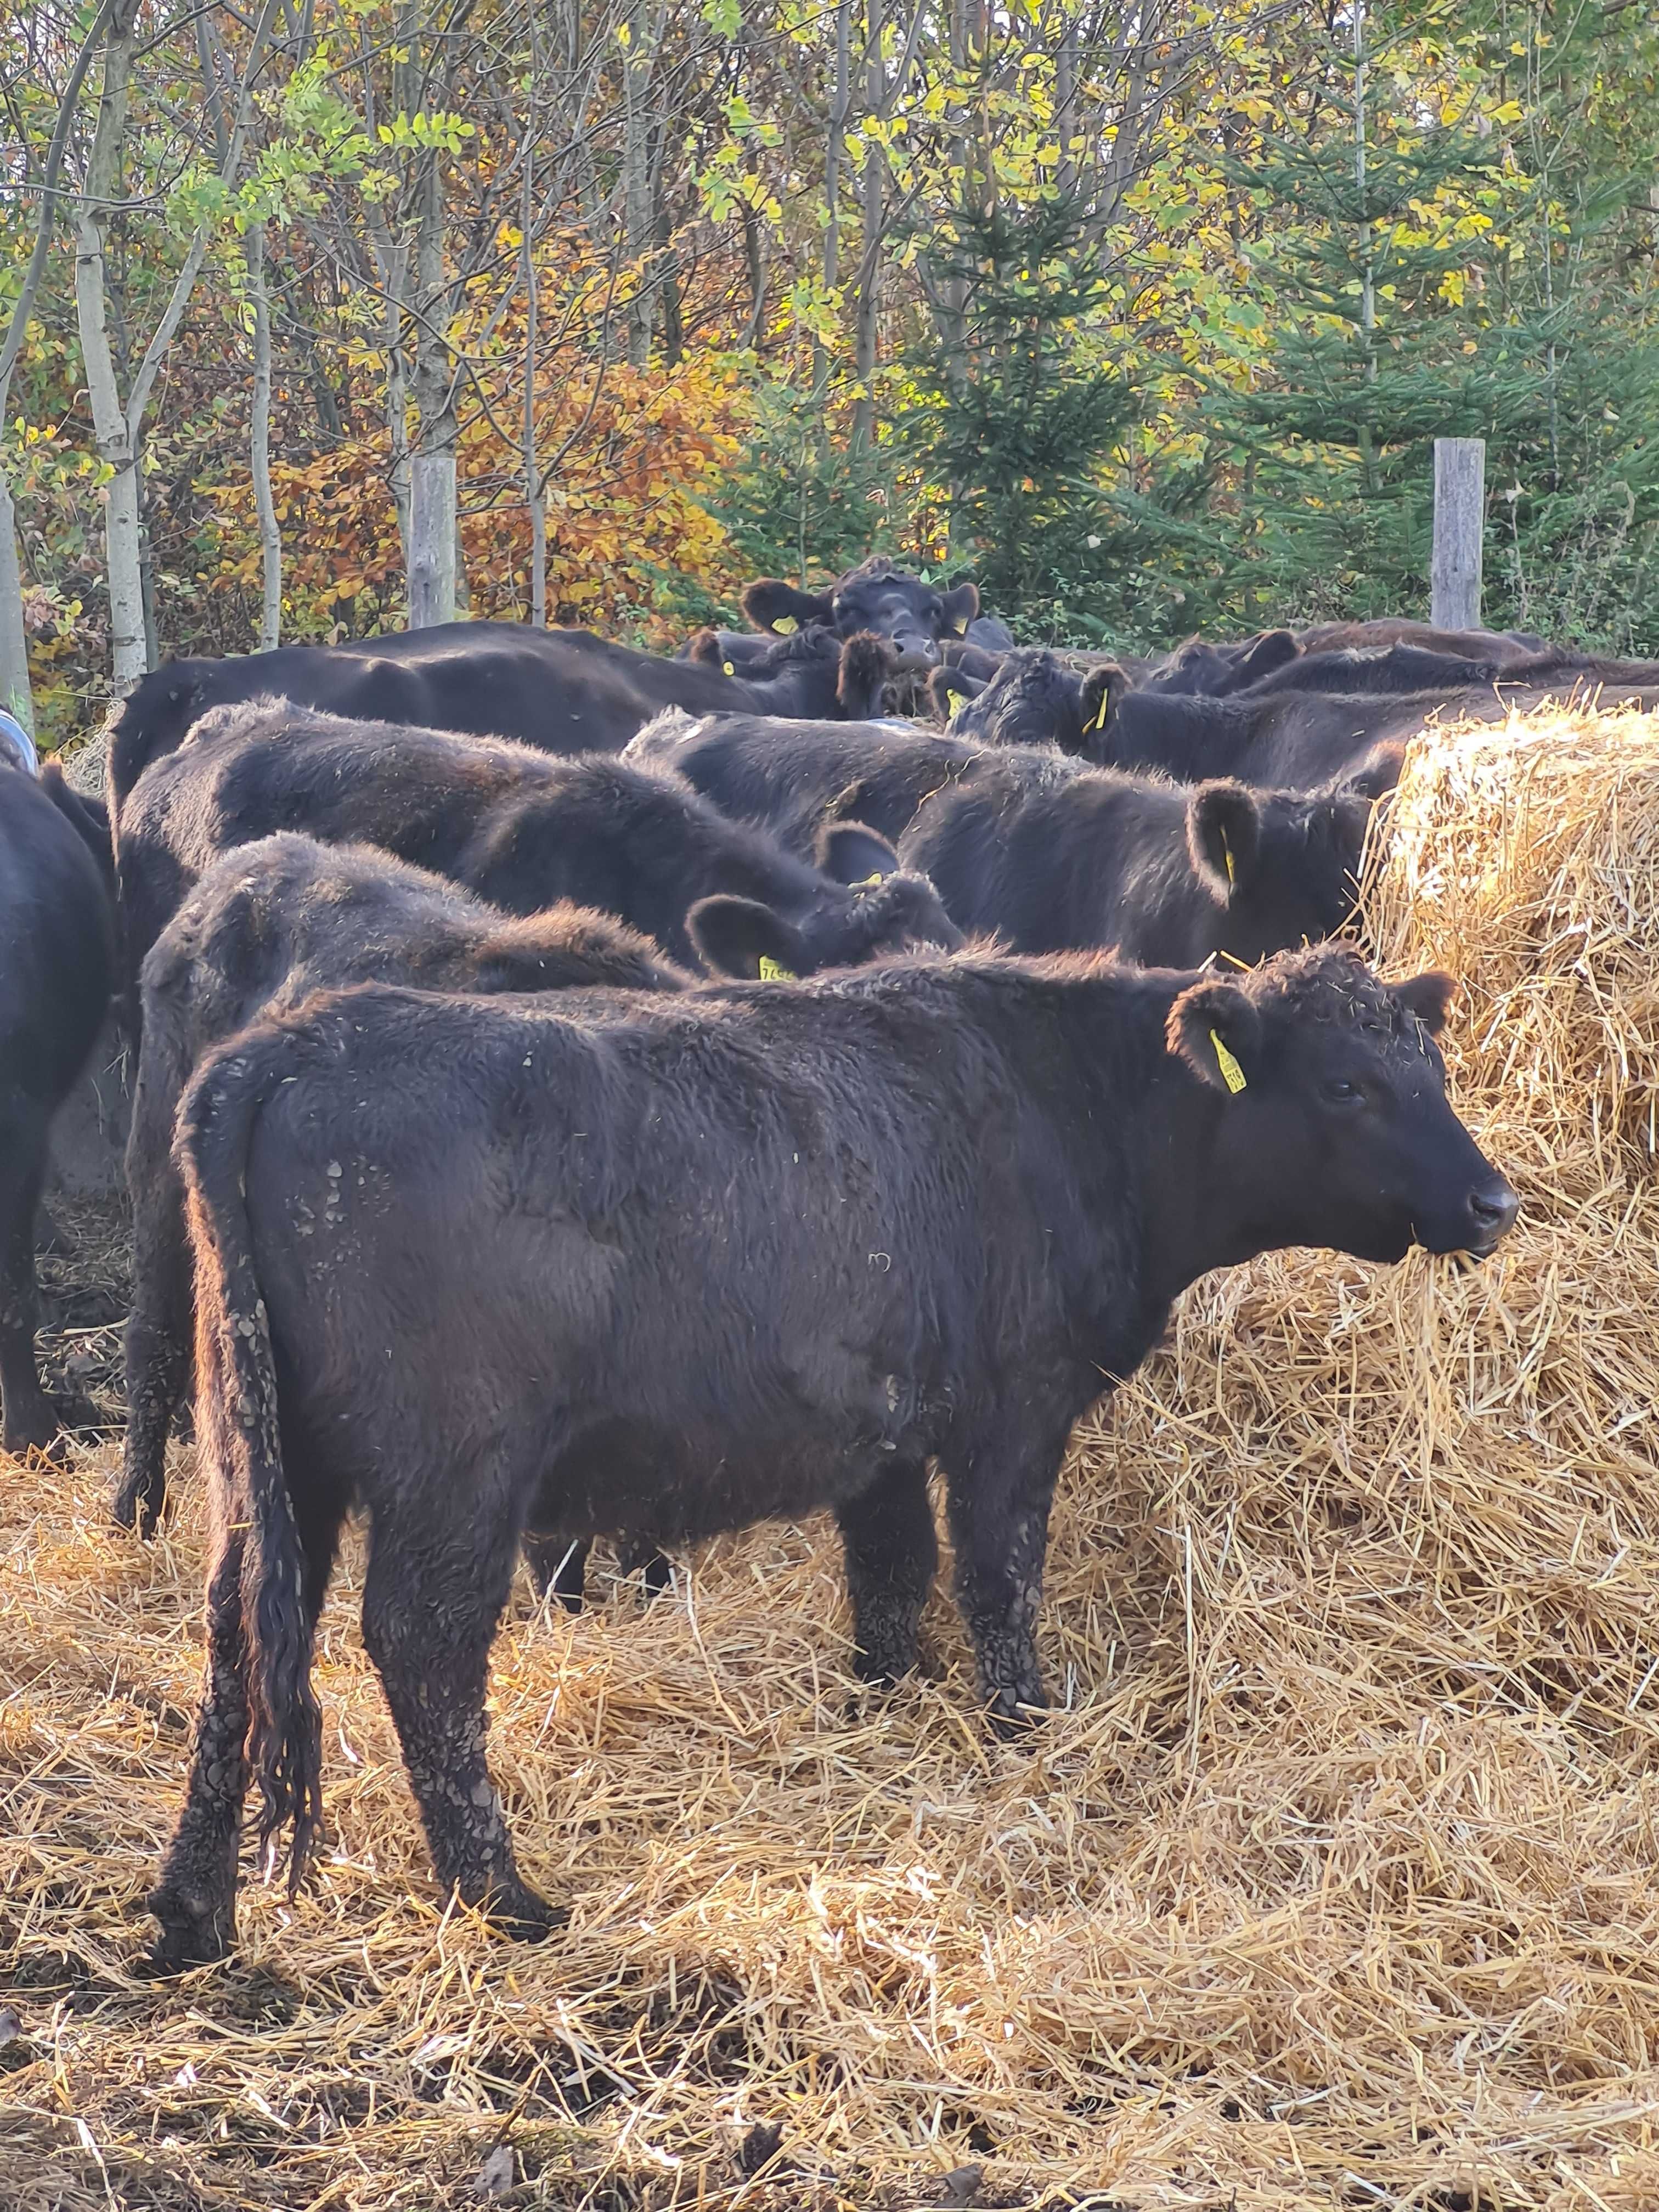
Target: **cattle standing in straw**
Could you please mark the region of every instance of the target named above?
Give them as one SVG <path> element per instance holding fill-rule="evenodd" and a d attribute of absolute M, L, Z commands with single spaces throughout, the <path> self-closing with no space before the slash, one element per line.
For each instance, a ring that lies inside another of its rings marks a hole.
<path fill-rule="evenodd" d="M 242 1800 L 252 1773 L 270 1841 L 292 1820 L 296 1876 L 320 1817 L 321 1720 L 310 1681 L 313 1629 L 346 1512 L 371 1519 L 362 1633 L 386 1691 L 441 1884 L 520 1936 L 545 1933 L 554 1915 L 521 1881 L 485 1756 L 487 1664 L 524 1520 L 538 1497 L 571 1529 L 647 1528 L 680 1538 L 830 1507 L 842 1525 L 861 1673 L 884 1680 L 908 1667 L 936 1554 L 926 1469 L 941 1466 L 981 1695 L 1003 1723 L 1044 1703 L 1035 1638 L 1051 1498 L 1073 1422 L 1158 1340 L 1175 1297 L 1200 1274 L 1282 1244 L 1329 1246 L 1389 1262 L 1408 1249 L 1490 1251 L 1517 1205 L 1450 1109 L 1434 1039 L 1452 986 L 1439 975 L 1384 987 L 1349 955 L 1285 955 L 1240 978 L 1140 972 L 1104 959 L 913 961 L 793 987 L 725 987 L 680 1000 L 621 1000 L 582 1023 L 540 1006 L 359 988 L 254 1025 L 205 1063 L 180 1106 L 179 1141 L 201 1308 L 198 1424 L 215 1508 L 205 1686 L 186 1800 L 153 1904 L 163 1966 L 218 1957 L 232 1941 Z"/>
<path fill-rule="evenodd" d="M 798 975 L 918 945 L 959 942 L 929 884 L 898 870 L 890 848 L 856 824 L 827 830 L 809 865 L 785 853 L 766 832 L 731 822 L 678 778 L 600 756 L 560 759 L 507 742 L 338 718 L 275 701 L 257 701 L 206 716 L 181 750 L 150 767 L 131 797 L 120 825 L 118 866 L 129 964 L 134 970 L 196 879 L 226 849 L 290 827 L 331 842 L 364 842 L 459 882 L 509 912 L 532 913 L 562 899 L 618 915 L 679 960 L 729 971 L 740 953 L 753 974 L 762 955 Z"/>
<path fill-rule="evenodd" d="M 142 974 L 142 1043 L 125 1164 L 134 1215 L 134 1296 L 125 1329 L 126 1425 L 122 1477 L 112 1507 L 117 1522 L 151 1534 L 166 1501 L 165 1443 L 189 1369 L 191 1301 L 183 1191 L 170 1157 L 177 1105 L 192 1071 L 210 1048 L 240 1031 L 258 1012 L 292 1006 L 317 989 L 368 980 L 484 994 L 596 988 L 679 992 L 692 980 L 623 923 L 568 904 L 514 920 L 452 884 L 363 846 L 326 847 L 288 833 L 231 852 L 206 873 L 146 957 Z"/>
<path fill-rule="evenodd" d="M 54 763 L 38 779 L 7 755 L 0 756 L 0 1449 L 15 1455 L 47 1445 L 58 1431 L 58 1415 L 40 1385 L 33 1353 L 38 1302 L 33 1243 L 36 1211 L 46 1171 L 51 1123 L 92 1053 L 108 1002 L 113 971 L 113 917 L 109 893 L 107 827 L 101 809 L 70 789 Z"/>

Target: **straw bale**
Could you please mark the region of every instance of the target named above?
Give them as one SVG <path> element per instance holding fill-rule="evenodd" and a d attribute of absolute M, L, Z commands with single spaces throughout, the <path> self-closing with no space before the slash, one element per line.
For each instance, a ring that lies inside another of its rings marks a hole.
<path fill-rule="evenodd" d="M 0 1992 L 21 2032 L 0 2045 L 0 2202 L 21 2212 L 266 2206 L 347 2212 L 477 2203 L 727 2206 L 930 2204 L 980 2179 L 980 2203 L 1064 2201 L 1288 2212 L 1358 2206 L 1632 2212 L 1659 2203 L 1659 1643 L 1654 1456 L 1659 1210 L 1654 1173 L 1659 1066 L 1659 720 L 1571 710 L 1425 738 L 1414 750 L 1366 900 L 1368 933 L 1387 972 L 1443 964 L 1466 985 L 1449 1054 L 1458 1101 L 1523 1193 L 1522 1224 L 1483 1269 L 1416 1256 L 1395 1271 L 1298 1252 L 1198 1285 L 1134 1387 L 1079 1432 L 1056 1513 L 1044 1638 L 1060 1710 L 1024 1750 L 990 1741 L 974 1718 L 964 1642 L 944 1598 L 929 1608 L 926 1678 L 885 1699 L 860 1699 L 848 1674 L 840 1564 L 824 1529 L 765 1528 L 713 1546 L 648 1613 L 623 1583 L 576 1621 L 520 1603 L 495 1656 L 492 1750 L 530 1875 L 571 1905 L 569 1929 L 536 1951 L 507 1946 L 434 1899 L 384 1705 L 355 1630 L 356 1553 L 325 1615 L 320 1661 L 333 1846 L 299 1901 L 252 1883 L 237 1960 L 167 1985 L 139 1975 L 144 1893 L 178 1802 L 198 1661 L 200 1513 L 182 1450 L 178 1517 L 152 1551 L 105 1528 L 111 1446 L 64 1474 L 8 1468 L 0 1510 Z"/>

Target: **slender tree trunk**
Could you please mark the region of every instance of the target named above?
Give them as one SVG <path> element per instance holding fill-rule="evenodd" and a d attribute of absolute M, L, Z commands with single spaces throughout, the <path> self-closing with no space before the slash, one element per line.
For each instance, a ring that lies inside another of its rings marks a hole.
<path fill-rule="evenodd" d="M 35 730 L 22 604 L 22 586 L 11 487 L 5 470 L 0 466 L 0 706 L 15 718 L 33 738 Z"/>
<path fill-rule="evenodd" d="M 651 190 L 651 136 L 648 102 L 655 62 L 656 26 L 648 0 L 630 0 L 625 21 L 629 35 L 623 56 L 623 192 L 626 256 L 633 266 L 635 291 L 629 306 L 628 352 L 631 365 L 641 370 L 648 365 L 654 320 L 655 223 Z"/>
<path fill-rule="evenodd" d="M 1364 0 L 1353 0 L 1352 32 L 1355 77 L 1355 178 L 1357 201 L 1360 215 L 1358 239 L 1361 277 L 1361 333 L 1365 385 L 1373 385 L 1377 375 L 1375 347 L 1376 301 L 1372 226 L 1364 216 L 1367 204 L 1366 86 L 1367 58 L 1364 40 Z M 1379 483 L 1372 428 L 1368 418 L 1358 425 L 1358 442 L 1367 490 L 1376 491 Z"/>
<path fill-rule="evenodd" d="M 522 157 L 520 215 L 521 269 L 526 300 L 521 452 L 532 540 L 530 592 L 532 623 L 539 628 L 546 627 L 547 546 L 545 495 L 538 460 L 536 428 L 536 385 L 538 342 L 539 295 L 533 248 L 537 77 L 538 52 L 535 15 L 530 16 L 531 73 Z"/>
<path fill-rule="evenodd" d="M 247 234 L 246 254 L 253 318 L 253 385 L 251 439 L 251 466 L 261 545 L 262 597 L 259 646 L 262 652 L 274 649 L 280 641 L 282 597 L 282 539 L 271 485 L 270 453 L 271 402 L 271 346 L 264 223 L 251 224 Z"/>
<path fill-rule="evenodd" d="M 139 0 L 117 0 L 106 33 L 101 90 L 86 185 L 77 226 L 76 296 L 80 341 L 98 456 L 112 472 L 106 493 L 106 560 L 109 596 L 113 689 L 118 698 L 131 691 L 147 671 L 140 550 L 136 453 L 119 394 L 109 333 L 106 273 L 108 209 L 119 179 Z"/>
<path fill-rule="evenodd" d="M 448 294 L 444 275 L 442 179 L 435 149 L 422 153 L 418 177 L 417 291 L 415 383 L 419 445 L 410 471 L 410 499 L 409 619 L 411 629 L 447 623 L 457 618 L 457 422 L 452 357 L 445 333 Z"/>
<path fill-rule="evenodd" d="M 825 207 L 827 217 L 823 238 L 822 270 L 825 292 L 833 293 L 840 283 L 840 190 L 850 95 L 850 0 L 836 0 L 835 13 L 835 50 L 834 78 L 826 136 L 825 162 Z M 827 392 L 830 378 L 830 362 L 822 340 L 815 337 L 813 345 L 813 387 L 820 400 Z M 827 451 L 828 432 L 820 405 L 819 432 L 821 447 Z"/>
<path fill-rule="evenodd" d="M 58 184 L 65 144 L 88 70 L 103 38 L 115 0 L 103 0 L 97 15 L 84 34 L 64 87 L 40 177 L 40 195 L 34 240 L 0 347 L 0 421 L 4 421 L 12 374 L 27 331 L 56 224 Z M 21 601 L 21 577 L 12 490 L 3 464 L 0 464 L 0 701 L 33 737 L 35 728 Z"/>
<path fill-rule="evenodd" d="M 875 445 L 876 405 L 873 386 L 878 362 L 881 246 L 884 222 L 884 168 L 881 148 L 872 138 L 866 146 L 862 188 L 862 246 L 858 279 L 854 333 L 854 370 L 860 390 L 853 414 L 851 444 L 854 450 L 867 451 Z M 884 75 L 881 52 L 884 30 L 883 0 L 867 0 L 867 33 L 866 113 L 873 118 L 882 112 L 884 94 Z"/>

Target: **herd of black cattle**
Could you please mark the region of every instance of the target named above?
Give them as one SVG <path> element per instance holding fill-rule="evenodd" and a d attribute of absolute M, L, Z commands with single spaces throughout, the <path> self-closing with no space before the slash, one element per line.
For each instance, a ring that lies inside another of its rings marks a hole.
<path fill-rule="evenodd" d="M 84 1066 L 112 996 L 137 1058 L 128 1167 L 136 1248 L 118 1521 L 149 1533 L 164 1506 L 166 1439 L 191 1375 L 214 1521 L 206 1677 L 186 1799 L 153 1905 L 163 1966 L 217 1958 L 231 1945 L 244 1796 L 257 1784 L 267 1844 L 291 1825 L 295 1879 L 320 1818 L 320 1717 L 311 1683 L 312 1634 L 348 1510 L 371 1526 L 362 1612 L 441 1882 L 516 1933 L 544 1932 L 553 1910 L 522 1882 L 484 1755 L 486 1662 L 521 1546 L 543 1589 L 578 1605 L 588 1540 L 614 1537 L 662 1572 L 658 1547 L 830 1507 L 843 1536 L 858 1673 L 884 1684 L 910 1668 L 937 1556 L 927 1469 L 940 1468 L 981 1696 L 1000 1726 L 1044 1703 L 1034 1638 L 1051 1497 L 1073 1423 L 1157 1342 L 1177 1293 L 1204 1272 L 1297 1243 L 1395 1261 L 1411 1246 L 1486 1255 L 1511 1225 L 1518 1201 L 1450 1109 L 1436 1041 L 1453 987 L 1439 974 L 1385 985 L 1331 939 L 1351 916 L 1363 846 L 1410 738 L 1432 712 L 1485 714 L 1592 684 L 1645 693 L 1659 667 L 1595 663 L 1522 636 L 1374 623 L 1186 647 L 1160 663 L 1016 650 L 966 586 L 945 593 L 875 561 L 821 596 L 760 582 L 744 599 L 755 634 L 702 633 L 671 660 L 577 633 L 466 623 L 356 644 L 164 665 L 111 716 L 106 811 L 61 778 L 0 766 L 0 1381 L 7 1450 L 48 1446 L 57 1423 L 34 1367 L 33 1225 L 53 1115 Z"/>

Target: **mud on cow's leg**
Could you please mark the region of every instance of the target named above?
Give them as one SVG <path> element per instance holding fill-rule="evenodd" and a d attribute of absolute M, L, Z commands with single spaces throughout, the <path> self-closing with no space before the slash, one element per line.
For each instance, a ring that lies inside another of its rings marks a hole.
<path fill-rule="evenodd" d="M 151 1961 L 162 1972 L 177 1972 L 223 1957 L 234 1946 L 239 1848 L 248 1780 L 246 1747 L 249 1722 L 248 1657 L 243 1628 L 244 1534 L 235 1527 L 225 1531 L 208 1589 L 205 1676 L 185 1805 L 149 1907 L 161 1926 Z M 332 1565 L 342 1515 L 332 1507 L 313 1503 L 307 1511 L 295 1505 L 304 1562 L 303 1601 L 307 1636 L 313 1632 Z"/>
<path fill-rule="evenodd" d="M 938 1544 L 924 1462 L 895 1464 L 863 1492 L 837 1509 L 854 1622 L 854 1668 L 864 1680 L 890 1685 L 914 1668 L 917 1662 L 919 1621 L 938 1566 Z"/>
<path fill-rule="evenodd" d="M 40 1381 L 35 1356 L 38 1296 L 34 1261 L 35 1214 L 44 1173 L 48 1124 L 43 1112 L 33 1101 L 21 1100 L 15 1109 L 0 1115 L 0 1449 L 15 1455 L 46 1445 L 58 1432 L 58 1420 Z"/>
<path fill-rule="evenodd" d="M 154 1172 L 149 1187 L 134 1192 L 134 1299 L 125 1334 L 127 1419 L 121 1479 L 112 1505 L 115 1522 L 147 1537 L 155 1532 L 165 1500 L 167 1443 L 173 1419 L 186 1387 L 191 1358 L 191 1281 L 188 1249 L 183 1234 L 183 1191 L 169 1164 Z"/>
<path fill-rule="evenodd" d="M 520 1881 L 501 1805 L 486 1764 L 485 1695 L 489 1650 L 510 1588 L 514 1548 L 511 1532 L 477 1531 L 447 1544 L 426 1530 L 417 1545 L 384 1524 L 375 1529 L 364 1595 L 363 1628 L 366 1646 L 383 1680 L 440 1886 L 483 1912 L 505 1933 L 526 1941 L 544 1938 L 565 1917 Z"/>
<path fill-rule="evenodd" d="M 241 1586 L 245 1543 L 240 1533 L 228 1536 L 209 1585 L 206 1668 L 185 1805 L 149 1907 L 161 1926 L 152 1959 L 162 1971 L 176 1972 L 221 1958 L 234 1947 L 238 1853 L 247 1782 L 245 1747 L 249 1718 Z"/>
<path fill-rule="evenodd" d="M 960 1602 L 975 1650 L 980 1691 L 997 1726 L 1011 1728 L 1047 1704 L 1036 1643 L 1051 1504 L 1063 1446 L 1036 1451 L 1027 1443 L 1001 1455 L 981 1451 L 959 1477 L 951 1469 L 948 1494 Z"/>

